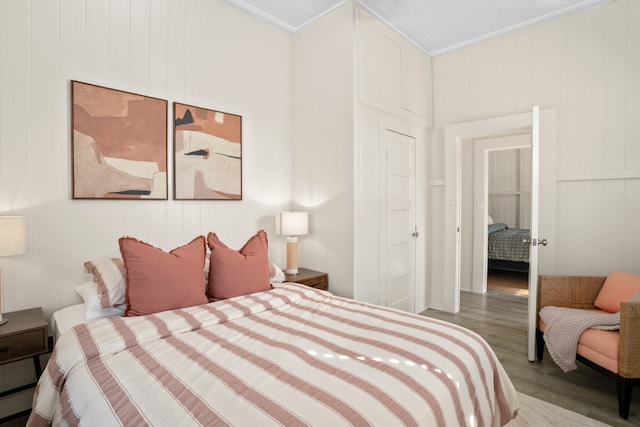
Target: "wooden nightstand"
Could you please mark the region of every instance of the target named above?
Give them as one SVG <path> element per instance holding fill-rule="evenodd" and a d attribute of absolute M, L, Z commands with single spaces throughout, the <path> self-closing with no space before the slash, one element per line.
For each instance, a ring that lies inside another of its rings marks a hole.
<path fill-rule="evenodd" d="M 0 326 L 0 365 L 25 359 L 32 356 L 36 375 L 36 381 L 40 376 L 42 372 L 39 356 L 49 352 L 48 324 L 41 307 L 2 314 L 7 318 L 8 322 Z M 0 397 L 2 397 L 35 387 L 36 382 L 0 392 Z M 0 422 L 14 417 L 20 414 L 13 414 L 15 415 L 3 418 Z"/>
<path fill-rule="evenodd" d="M 299 274 L 295 275 L 289 275 L 285 273 L 285 281 L 299 283 L 312 287 L 323 290 L 328 290 L 328 274 L 308 269 L 303 268 L 299 268 Z"/>

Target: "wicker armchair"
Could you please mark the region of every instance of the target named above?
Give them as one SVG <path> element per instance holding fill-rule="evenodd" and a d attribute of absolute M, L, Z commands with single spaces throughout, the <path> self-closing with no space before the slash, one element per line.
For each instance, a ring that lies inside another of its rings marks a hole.
<path fill-rule="evenodd" d="M 578 349 L 577 359 L 586 365 L 616 379 L 618 399 L 619 413 L 622 418 L 627 419 L 629 415 L 632 387 L 640 383 L 640 302 L 623 302 L 620 306 L 620 326 L 618 342 L 617 369 L 607 369 L 589 359 Z M 538 311 L 546 306 L 552 306 L 582 309 L 597 309 L 594 303 L 605 281 L 606 276 L 540 276 L 538 288 Z M 537 351 L 537 359 L 542 360 L 545 344 L 541 330 L 544 326 L 538 315 L 538 325 L 536 337 Z"/>

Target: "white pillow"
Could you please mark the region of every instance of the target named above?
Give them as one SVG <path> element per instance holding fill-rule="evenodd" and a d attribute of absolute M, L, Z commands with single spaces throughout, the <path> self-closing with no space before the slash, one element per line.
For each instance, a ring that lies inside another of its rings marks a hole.
<path fill-rule="evenodd" d="M 490 225 L 494 224 L 494 220 L 492 219 L 491 215 L 488 214 L 487 217 L 488 221 L 488 225 Z"/>
<path fill-rule="evenodd" d="M 282 270 L 276 265 L 272 262 L 270 262 L 270 269 L 271 275 L 270 282 L 271 284 L 276 283 L 281 283 L 285 281 L 285 276 Z"/>
<path fill-rule="evenodd" d="M 106 309 L 102 309 L 98 292 L 98 287 L 97 282 L 89 281 L 76 286 L 76 291 L 82 298 L 84 302 L 86 320 L 107 317 L 115 317 L 122 316 L 126 307 L 124 304 L 113 307 L 110 307 Z"/>
<path fill-rule="evenodd" d="M 86 270 L 94 276 L 94 280 L 98 286 L 97 288 L 100 299 L 101 308 L 106 309 L 120 305 L 125 303 L 125 286 L 126 288 L 125 275 L 126 271 L 122 259 L 116 258 L 103 258 L 96 261 L 91 260 L 84 263 Z"/>

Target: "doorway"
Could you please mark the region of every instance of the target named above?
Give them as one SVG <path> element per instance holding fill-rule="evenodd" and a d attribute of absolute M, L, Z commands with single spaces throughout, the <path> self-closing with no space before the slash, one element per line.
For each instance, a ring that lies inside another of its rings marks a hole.
<path fill-rule="evenodd" d="M 461 210 L 462 235 L 461 289 L 484 294 L 488 289 L 489 266 L 506 271 L 521 271 L 525 267 L 525 277 L 528 270 L 528 258 L 517 258 L 518 262 L 512 262 L 516 256 L 528 255 L 528 249 L 502 236 L 520 229 L 529 230 L 531 222 L 531 185 L 533 178 L 531 167 L 531 131 L 505 135 L 494 135 L 473 140 L 463 145 L 462 161 L 472 163 L 468 168 L 463 166 Z M 499 232 L 491 237 L 499 244 L 499 251 L 492 251 L 492 258 L 503 258 L 488 261 L 489 256 L 488 249 L 489 245 L 487 229 L 489 218 L 485 215 L 490 215 L 494 223 L 506 225 L 511 230 Z M 514 275 L 502 274 L 502 282 Z M 514 279 L 523 277 L 516 274 Z M 526 249 L 526 254 L 518 253 Z"/>
<path fill-rule="evenodd" d="M 528 263 L 528 248 L 521 244 L 521 239 L 515 246 L 500 244 L 506 241 L 504 236 L 516 230 L 528 230 L 530 225 L 531 182 L 532 178 L 531 167 L 531 149 L 527 148 L 513 148 L 488 152 L 488 189 L 487 193 L 488 197 L 487 211 L 493 223 L 492 230 L 500 229 L 502 224 L 507 225 L 509 231 L 494 233 L 489 235 L 490 246 L 486 284 L 487 291 L 496 291 L 505 292 L 520 296 L 528 296 Z M 519 137 L 529 141 L 532 135 L 524 135 Z M 519 145 L 514 137 L 515 146 Z M 474 244 L 474 249 L 478 246 Z"/>
<path fill-rule="evenodd" d="M 546 173 L 533 180 L 532 191 L 532 211 L 530 265 L 530 276 L 535 279 L 529 281 L 528 328 L 528 360 L 534 360 L 537 287 L 537 274 L 549 274 L 554 271 L 554 249 L 552 244 L 538 255 L 538 227 L 544 232 L 545 238 L 552 242 L 555 234 L 555 161 L 556 117 L 555 110 L 551 109 L 541 111 L 535 106 L 531 112 L 511 115 L 446 126 L 445 131 L 445 202 L 444 259 L 444 278 L 445 284 L 443 303 L 445 309 L 454 313 L 460 310 L 461 239 L 461 150 L 464 143 L 497 135 L 532 134 L 532 171 L 539 171 L 539 165 L 544 164 Z M 478 230 L 485 230 L 487 226 L 487 217 L 484 213 L 485 201 L 481 217 L 484 224 Z"/>

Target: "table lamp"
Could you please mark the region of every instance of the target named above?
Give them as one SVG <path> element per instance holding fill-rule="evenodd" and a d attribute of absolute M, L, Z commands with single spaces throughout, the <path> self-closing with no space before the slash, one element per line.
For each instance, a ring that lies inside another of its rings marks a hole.
<path fill-rule="evenodd" d="M 286 275 L 294 275 L 299 274 L 297 256 L 297 249 L 298 239 L 296 236 L 308 234 L 308 212 L 280 212 L 275 215 L 275 228 L 276 234 L 287 235 L 287 265 L 285 271 Z"/>
<path fill-rule="evenodd" d="M 10 256 L 24 254 L 26 250 L 27 241 L 26 236 L 26 221 L 25 217 L 19 216 L 0 216 L 0 257 Z M 3 299 L 2 272 L 0 269 L 0 325 L 6 323 L 8 319 L 2 317 L 3 307 Z"/>

